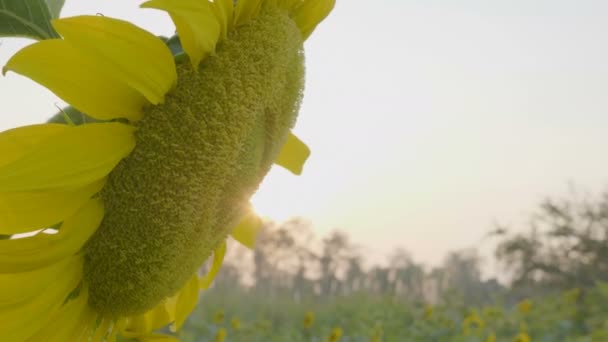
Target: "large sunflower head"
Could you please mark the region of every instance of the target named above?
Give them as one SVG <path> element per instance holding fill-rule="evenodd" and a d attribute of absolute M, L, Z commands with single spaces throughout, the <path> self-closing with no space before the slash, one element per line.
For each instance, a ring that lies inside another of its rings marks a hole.
<path fill-rule="evenodd" d="M 260 223 L 247 202 L 274 162 L 299 175 L 310 150 L 290 132 L 296 120 L 303 89 L 304 69 L 303 43 L 334 6 L 334 0 L 150 0 L 141 6 L 166 11 L 174 21 L 178 35 L 167 42 L 127 22 L 101 16 L 80 16 L 56 20 L 52 24 L 62 38 L 40 41 L 21 50 L 10 59 L 3 70 L 17 72 L 47 87 L 89 119 L 76 126 L 66 113 L 66 123 L 51 123 L 21 127 L 0 133 L 0 235 L 30 233 L 28 237 L 0 240 L 0 341 L 111 341 L 118 334 L 143 340 L 161 338 L 153 331 L 169 324 L 178 330 L 197 302 L 199 290 L 209 286 L 222 263 L 227 235 L 252 248 Z M 209 256 L 213 258 L 211 270 L 200 278 L 196 271 Z"/>

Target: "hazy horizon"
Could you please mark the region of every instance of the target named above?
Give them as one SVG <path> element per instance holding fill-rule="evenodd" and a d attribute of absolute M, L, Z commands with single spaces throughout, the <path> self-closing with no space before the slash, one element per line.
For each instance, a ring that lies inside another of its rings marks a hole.
<path fill-rule="evenodd" d="M 307 78 L 304 102 L 295 132 L 311 147 L 312 154 L 302 176 L 296 177 L 278 168 L 273 169 L 253 200 L 258 213 L 280 221 L 296 215 L 310 219 L 321 235 L 335 228 L 348 232 L 353 241 L 368 248 L 371 260 L 381 260 L 385 252 L 400 246 L 411 252 L 416 260 L 436 266 L 450 250 L 477 246 L 495 221 L 522 226 L 541 200 L 548 196 L 559 197 L 568 193 L 570 183 L 596 194 L 608 186 L 608 162 L 602 158 L 608 145 L 608 95 L 608 47 L 603 44 L 608 27 L 608 2 L 598 1 L 513 1 L 504 3 L 481 1 L 384 1 L 382 5 L 362 0 L 338 1 L 335 10 L 306 43 Z M 0 90 L 4 113 L 0 117 L 0 130 L 45 121 L 62 103 L 55 95 L 21 76 L 11 73 L 0 79 Z M 171 35 L 174 28 L 166 15 L 158 11 L 137 9 L 140 1 L 100 0 L 82 2 L 67 0 L 62 16 L 97 13 L 127 19 L 156 34 Z M 0 39 L 0 65 L 28 41 L 20 39 Z M 487 254 L 487 243 L 481 249 Z"/>

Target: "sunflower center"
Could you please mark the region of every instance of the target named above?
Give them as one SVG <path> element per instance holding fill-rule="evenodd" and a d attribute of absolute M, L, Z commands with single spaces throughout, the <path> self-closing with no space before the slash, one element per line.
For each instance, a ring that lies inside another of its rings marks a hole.
<path fill-rule="evenodd" d="M 178 86 L 167 96 L 165 104 L 148 108 L 136 131 L 137 144 L 131 155 L 121 162 L 110 175 L 103 193 L 106 213 L 101 225 L 85 249 L 85 280 L 89 288 L 91 305 L 99 311 L 118 317 L 142 313 L 178 291 L 225 237 L 243 214 L 249 199 L 271 166 L 297 116 L 303 87 L 303 64 L 302 37 L 294 22 L 282 11 L 268 10 L 248 24 L 237 28 L 217 47 L 215 55 L 207 58 L 196 72 L 187 64 L 178 65 Z"/>

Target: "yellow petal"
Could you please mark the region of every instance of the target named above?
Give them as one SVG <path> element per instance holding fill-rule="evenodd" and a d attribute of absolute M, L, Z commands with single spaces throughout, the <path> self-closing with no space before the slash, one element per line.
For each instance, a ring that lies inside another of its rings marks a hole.
<path fill-rule="evenodd" d="M 208 15 L 196 14 L 183 14 L 185 15 L 176 14 L 170 15 L 175 24 L 185 51 L 190 58 L 193 67 L 197 68 L 202 60 L 209 54 L 214 51 L 220 32 L 219 25 L 208 18 L 202 18 Z M 200 24 L 195 24 L 197 22 Z"/>
<path fill-rule="evenodd" d="M 179 331 L 189 314 L 193 311 L 196 306 L 198 302 L 199 290 L 199 282 L 198 275 L 195 274 L 180 291 L 177 299 L 175 311 L 175 330 Z"/>
<path fill-rule="evenodd" d="M 13 234 L 31 231 L 52 226 L 71 214 L 101 188 L 103 182 L 97 181 L 82 187 L 67 189 L 57 189 L 46 191 L 14 192 L 0 192 L 0 234 Z M 46 144 L 45 140 L 69 130 L 69 126 L 57 124 L 45 124 L 21 127 L 0 133 L 0 168 L 30 153 L 38 146 Z"/>
<path fill-rule="evenodd" d="M 145 314 L 141 314 L 133 317 L 129 317 L 127 324 L 124 331 L 120 334 L 126 337 L 131 337 L 125 335 L 126 332 L 139 333 L 143 333 L 151 331 L 150 325 Z"/>
<path fill-rule="evenodd" d="M 87 305 L 89 303 L 84 301 L 80 309 L 80 313 L 76 316 L 78 319 L 71 329 L 71 333 L 67 341 L 85 341 L 89 342 L 92 334 L 95 330 L 97 323 L 98 314 L 91 307 Z M 63 336 L 58 335 L 54 335 L 55 341 L 59 342 L 66 341 Z"/>
<path fill-rule="evenodd" d="M 54 20 L 52 24 L 58 33 L 63 36 L 64 40 L 84 53 L 101 68 L 107 69 L 113 76 L 141 93 L 153 104 L 157 104 L 163 101 L 165 95 L 176 82 L 177 76 L 173 56 L 162 40 L 146 31 L 128 22 L 103 16 L 79 16 Z"/>
<path fill-rule="evenodd" d="M 49 341 L 46 335 L 41 333 L 50 329 L 47 323 L 51 322 L 55 324 L 53 317 L 58 311 L 62 311 L 62 305 L 67 297 L 76 287 L 82 278 L 82 257 L 72 257 L 69 266 L 60 274 L 56 274 L 54 281 L 51 283 L 46 283 L 46 289 L 39 292 L 36 296 L 29 299 L 22 303 L 5 305 L 0 306 L 0 322 L 2 322 L 2 329 L 0 329 L 0 341 Z M 27 338 L 35 334 L 37 334 L 30 339 Z"/>
<path fill-rule="evenodd" d="M 69 259 L 65 259 L 58 262 L 42 268 L 26 272 L 16 273 L 0 274 L 0 307 L 4 307 L 27 300 L 38 295 L 47 290 L 48 285 L 54 283 L 56 277 L 69 270 L 70 266 L 73 266 L 73 260 Z"/>
<path fill-rule="evenodd" d="M 335 0 L 306 0 L 298 7 L 297 7 L 292 15 L 293 20 L 295 21 L 301 32 L 305 41 L 307 39 L 321 21 L 327 17 L 334 7 L 335 3 Z"/>
<path fill-rule="evenodd" d="M 183 48 L 189 57 L 193 67 L 197 68 L 201 60 L 214 50 L 221 32 L 220 24 L 209 1 L 193 0 L 151 0 L 141 5 L 141 7 L 163 10 L 169 13 L 175 25 Z"/>
<path fill-rule="evenodd" d="M 198 284 L 201 289 L 207 289 L 211 284 L 215 278 L 220 269 L 221 269 L 226 251 L 226 243 L 224 240 L 220 245 L 214 252 L 213 259 L 210 269 L 207 274 L 201 277 Z"/>
<path fill-rule="evenodd" d="M 42 329 L 38 330 L 34 336 L 27 340 L 27 342 L 55 342 L 76 341 L 89 340 L 83 337 L 89 329 L 91 321 L 95 320 L 96 316 L 92 309 L 88 305 L 88 297 L 85 289 L 82 289 L 80 294 L 74 299 L 69 300 L 53 315 L 48 323 Z"/>
<path fill-rule="evenodd" d="M 111 320 L 106 318 L 101 321 L 98 327 L 97 326 L 90 342 L 104 342 L 106 337 L 109 332 L 110 326 L 113 322 Z"/>
<path fill-rule="evenodd" d="M 20 127 L 8 130 L 0 133 L 0 151 L 3 151 L 0 155 L 0 167 L 9 163 L 27 154 L 40 143 L 44 143 L 44 140 L 52 136 L 63 132 L 68 129 L 68 125 L 58 124 L 39 124 L 37 125 L 33 125 Z"/>
<path fill-rule="evenodd" d="M 262 4 L 262 0 L 243 0 L 241 1 L 237 1 L 236 4 L 234 18 L 234 22 L 236 26 L 242 25 L 247 23 L 253 18 L 258 15 Z"/>
<path fill-rule="evenodd" d="M 147 312 L 145 315 L 149 325 L 150 331 L 159 329 L 175 321 L 176 317 L 175 315 L 176 311 L 178 297 L 174 296 L 173 298 L 169 298 L 165 300 L 159 304 L 153 309 Z"/>
<path fill-rule="evenodd" d="M 66 126 L 69 128 L 46 139 L 20 158 L 0 167 L 0 192 L 21 191 L 30 191 L 83 186 L 99 180 L 107 175 L 121 159 L 128 155 L 135 145 L 134 127 L 118 123 L 92 123 L 79 126 Z"/>
<path fill-rule="evenodd" d="M 264 0 L 262 6 L 268 8 L 278 8 L 283 9 L 290 13 L 301 4 L 302 0 Z"/>
<path fill-rule="evenodd" d="M 82 112 L 101 120 L 106 120 L 123 117 L 133 120 L 141 118 L 142 106 L 148 102 L 143 95 L 114 76 L 114 70 L 99 65 L 86 54 L 63 40 L 55 39 L 41 41 L 23 48 L 11 58 L 3 69 L 3 74 L 10 70 L 28 77 L 52 91 L 58 96 Z"/>
<path fill-rule="evenodd" d="M 175 311 L 177 296 L 170 298 L 161 302 L 157 306 L 143 314 L 132 317 L 129 318 L 128 323 L 125 328 L 126 332 L 141 334 L 148 333 L 168 325 L 175 320 Z"/>
<path fill-rule="evenodd" d="M 233 26 L 234 4 L 234 0 L 215 0 L 211 6 L 220 26 L 221 36 L 226 39 L 228 33 Z"/>
<path fill-rule="evenodd" d="M 265 6 L 271 6 L 276 7 L 287 10 L 289 12 L 290 12 L 298 6 L 302 1 L 300 0 L 266 0 L 264 3 Z"/>
<path fill-rule="evenodd" d="M 122 318 L 115 322 L 107 339 L 106 342 L 116 342 L 118 333 L 124 330 L 125 327 L 127 323 L 127 319 L 126 318 Z"/>
<path fill-rule="evenodd" d="M 298 176 L 302 173 L 303 167 L 310 154 L 310 150 L 301 140 L 291 133 L 290 133 L 275 162 L 277 164 L 285 168 Z"/>
<path fill-rule="evenodd" d="M 234 227 L 231 234 L 233 238 L 245 246 L 251 249 L 255 248 L 256 239 L 259 232 L 262 227 L 262 222 L 260 218 L 254 213 L 250 212 L 242 218 L 240 222 Z"/>
<path fill-rule="evenodd" d="M 71 215 L 91 198 L 92 196 L 100 191 L 105 183 L 105 179 L 103 179 L 82 187 L 70 189 L 35 191 L 17 192 L 0 192 L 0 234 L 12 235 L 20 233 L 29 232 L 50 227 L 62 221 Z"/>
<path fill-rule="evenodd" d="M 60 227 L 59 232 L 55 234 L 49 234 L 42 232 L 30 237 L 16 239 L 0 240 L 0 273 L 10 273 L 30 271 L 46 266 L 77 253 L 88 239 L 97 229 L 103 217 L 103 206 L 100 199 L 92 199 L 73 215 L 65 220 Z"/>

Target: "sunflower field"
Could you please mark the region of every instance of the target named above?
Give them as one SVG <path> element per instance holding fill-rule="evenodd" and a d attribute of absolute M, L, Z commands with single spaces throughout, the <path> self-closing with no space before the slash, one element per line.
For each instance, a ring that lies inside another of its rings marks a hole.
<path fill-rule="evenodd" d="M 338 341 L 346 342 L 415 341 L 486 342 L 500 341 L 517 342 L 539 341 L 548 342 L 568 341 L 577 342 L 608 341 L 608 283 L 599 283 L 595 288 L 585 291 L 575 289 L 533 300 L 525 299 L 513 305 L 506 305 L 498 301 L 493 305 L 479 307 L 469 306 L 454 297 L 451 302 L 437 305 L 423 304 L 410 304 L 386 297 L 374 297 L 367 295 L 355 295 L 324 302 L 318 301 L 295 302 L 289 298 L 274 299 L 270 302 L 266 298 L 213 291 L 203 297 L 201 303 L 187 322 L 181 336 L 184 341 Z"/>

